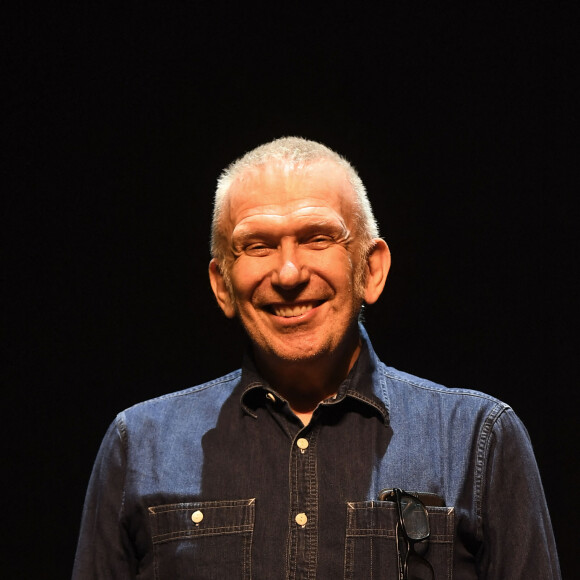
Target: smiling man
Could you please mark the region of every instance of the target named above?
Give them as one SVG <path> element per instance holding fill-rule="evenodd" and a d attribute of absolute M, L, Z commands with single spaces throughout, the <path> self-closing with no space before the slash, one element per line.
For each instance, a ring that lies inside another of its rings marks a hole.
<path fill-rule="evenodd" d="M 347 161 L 323 145 L 298 138 L 284 138 L 259 147 L 232 164 L 220 177 L 215 200 L 209 273 L 213 293 L 226 316 L 240 319 L 251 344 L 240 370 L 200 386 L 142 403 L 119 414 L 105 437 L 89 485 L 73 578 L 320 579 L 350 578 L 423 579 L 445 578 L 540 579 L 559 578 L 557 555 L 541 483 L 526 430 L 508 405 L 477 391 L 450 389 L 387 367 L 378 359 L 358 318 L 363 304 L 374 304 L 383 290 L 390 264 L 389 248 L 380 237 L 362 181 Z"/>

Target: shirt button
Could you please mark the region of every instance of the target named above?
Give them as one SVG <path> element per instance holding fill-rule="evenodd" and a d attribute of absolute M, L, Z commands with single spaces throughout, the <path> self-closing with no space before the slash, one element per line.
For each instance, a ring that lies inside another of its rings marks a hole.
<path fill-rule="evenodd" d="M 203 520 L 204 516 L 202 512 L 198 510 L 199 511 L 195 511 L 192 515 L 191 518 L 194 523 L 198 524 Z"/>
<path fill-rule="evenodd" d="M 273 402 L 277 401 L 276 400 L 275 397 L 272 393 L 268 392 L 266 395 L 266 398 Z"/>
<path fill-rule="evenodd" d="M 308 448 L 309 444 L 308 440 L 304 438 L 299 438 L 297 441 L 297 446 L 303 451 Z"/>
<path fill-rule="evenodd" d="M 296 515 L 295 520 L 298 525 L 303 526 L 307 523 L 307 518 L 306 514 L 302 513 L 300 513 Z"/>

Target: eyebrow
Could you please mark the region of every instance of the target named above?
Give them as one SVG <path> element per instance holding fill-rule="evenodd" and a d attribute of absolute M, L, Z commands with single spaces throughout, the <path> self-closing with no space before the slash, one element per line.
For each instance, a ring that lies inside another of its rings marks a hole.
<path fill-rule="evenodd" d="M 343 220 L 339 220 L 324 218 L 319 219 L 311 219 L 304 224 L 304 220 L 298 220 L 298 224 L 291 228 L 291 233 L 282 235 L 291 235 L 299 238 L 308 235 L 313 234 L 318 232 L 332 234 L 346 238 L 350 237 L 351 233 Z M 249 241 L 257 239 L 266 240 L 279 237 L 279 233 L 274 231 L 266 225 L 261 224 L 254 227 L 250 224 L 243 224 L 233 229 L 231 240 L 234 245 L 242 245 Z"/>

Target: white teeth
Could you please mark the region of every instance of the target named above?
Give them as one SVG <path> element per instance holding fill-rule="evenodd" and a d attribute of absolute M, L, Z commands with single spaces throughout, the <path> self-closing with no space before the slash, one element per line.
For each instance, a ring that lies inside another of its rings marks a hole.
<path fill-rule="evenodd" d="M 313 306 L 312 304 L 304 304 L 292 307 L 288 307 L 276 306 L 273 307 L 274 312 L 277 316 L 286 317 L 296 317 L 302 315 L 311 310 L 312 310 Z"/>

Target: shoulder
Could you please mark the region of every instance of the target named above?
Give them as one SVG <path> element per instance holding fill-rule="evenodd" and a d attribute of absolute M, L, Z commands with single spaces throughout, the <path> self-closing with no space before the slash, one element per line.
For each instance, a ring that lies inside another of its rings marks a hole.
<path fill-rule="evenodd" d="M 151 405 L 164 405 L 183 401 L 183 399 L 194 398 L 198 399 L 207 396 L 212 396 L 216 394 L 220 391 L 230 391 L 239 381 L 241 374 L 241 369 L 239 369 L 223 376 L 204 383 L 141 402 L 129 408 L 125 411 L 136 410 Z"/>
<path fill-rule="evenodd" d="M 210 420 L 218 414 L 225 401 L 232 395 L 241 378 L 241 368 L 231 373 L 201 384 L 141 402 L 126 409 L 118 415 L 117 421 L 131 426 L 148 424 L 151 428 L 151 423 L 161 424 L 165 423 L 169 425 L 181 420 L 186 420 L 194 422 Z"/>
<path fill-rule="evenodd" d="M 507 405 L 495 397 L 473 389 L 461 388 L 451 388 L 435 382 L 422 378 L 416 376 L 385 365 L 381 364 L 383 374 L 392 387 L 403 388 L 410 388 L 414 390 L 422 390 L 437 393 L 443 396 L 462 397 L 467 397 L 479 399 L 494 404 Z"/>
<path fill-rule="evenodd" d="M 406 433 L 411 425 L 417 440 L 424 441 L 430 439 L 445 443 L 448 449 L 454 448 L 452 455 L 459 457 L 468 449 L 474 450 L 478 457 L 478 467 L 482 468 L 484 460 L 493 449 L 511 450 L 517 454 L 530 447 L 528 435 L 524 425 L 509 405 L 495 397 L 473 389 L 451 388 L 386 366 L 381 363 L 379 369 L 388 406 L 391 426 L 396 431 Z"/>
<path fill-rule="evenodd" d="M 378 370 L 389 405 L 393 410 L 401 407 L 408 408 L 414 408 L 417 412 L 437 410 L 445 415 L 459 416 L 481 414 L 482 418 L 494 421 L 507 411 L 511 411 L 510 406 L 497 398 L 474 389 L 458 388 L 451 388 L 429 380 L 392 368 L 380 363 Z"/>

